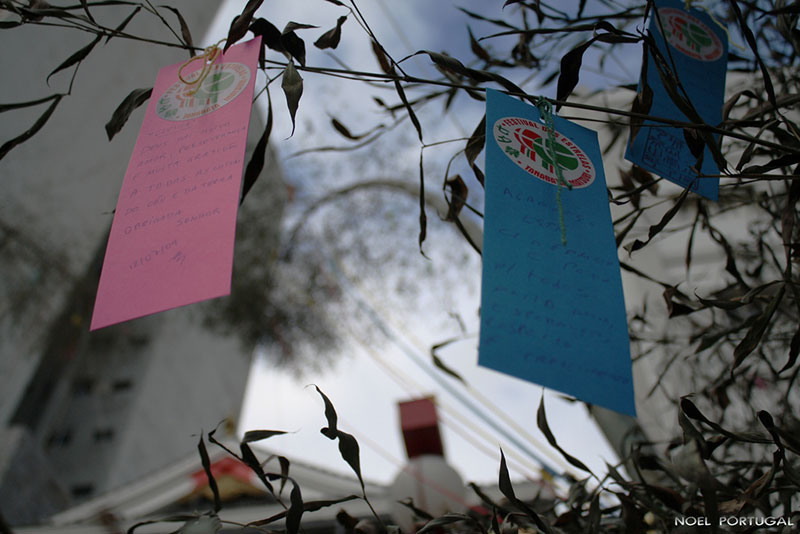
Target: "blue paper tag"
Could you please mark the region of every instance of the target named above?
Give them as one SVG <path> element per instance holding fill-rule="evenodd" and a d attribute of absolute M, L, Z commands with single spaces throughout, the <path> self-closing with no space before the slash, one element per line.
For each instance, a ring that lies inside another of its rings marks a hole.
<path fill-rule="evenodd" d="M 684 2 L 671 0 L 658 0 L 655 4 L 659 17 L 652 13 L 649 29 L 659 50 L 668 63 L 672 60 L 679 79 L 695 109 L 708 125 L 717 125 L 721 122 L 727 67 L 728 39 L 724 31 L 705 13 L 699 10 L 685 11 Z M 698 178 L 693 168 L 697 162 L 686 143 L 682 129 L 662 125 L 647 127 L 656 123 L 646 120 L 634 140 L 628 144 L 624 158 L 643 168 L 712 200 L 718 200 L 719 178 Z M 674 103 L 664 88 L 651 53 L 648 53 L 647 83 L 653 92 L 653 100 L 649 115 L 690 122 Z M 720 172 L 708 148 L 706 146 L 701 167 L 702 174 L 714 175 Z"/>
<path fill-rule="evenodd" d="M 479 364 L 577 397 L 581 400 L 635 416 L 635 408 L 628 332 L 617 252 L 599 146 L 595 132 L 554 116 L 555 156 L 549 147 L 547 127 L 541 120 L 538 109 L 495 91 L 487 90 L 486 180 Z M 574 187 L 561 189 L 567 245 L 562 245 L 555 164 L 561 167 L 563 178 Z"/>

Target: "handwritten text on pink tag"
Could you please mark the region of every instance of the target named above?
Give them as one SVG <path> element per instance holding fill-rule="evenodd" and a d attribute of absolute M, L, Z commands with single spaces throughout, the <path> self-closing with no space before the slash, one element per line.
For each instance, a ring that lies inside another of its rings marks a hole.
<path fill-rule="evenodd" d="M 210 72 L 199 84 L 188 85 L 178 78 L 179 64 L 166 67 L 159 71 L 148 108 L 123 182 L 108 243 L 91 325 L 92 330 L 120 322 L 230 293 L 235 227 L 248 126 L 252 105 L 257 61 L 260 43 L 257 39 L 233 47 L 216 60 Z M 182 70 L 183 79 L 190 82 L 199 78 L 201 62 L 196 61 Z"/>

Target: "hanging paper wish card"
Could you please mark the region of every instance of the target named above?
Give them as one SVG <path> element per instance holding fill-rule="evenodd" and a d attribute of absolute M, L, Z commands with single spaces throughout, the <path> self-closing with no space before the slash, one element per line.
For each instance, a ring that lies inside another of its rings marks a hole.
<path fill-rule="evenodd" d="M 485 206 L 479 364 L 626 414 L 636 414 L 627 323 L 616 247 L 597 133 L 555 116 L 552 130 L 543 122 L 538 109 L 496 91 L 487 90 Z M 556 167 L 560 167 L 563 179 L 573 185 L 571 189 L 562 186 L 560 196 Z M 561 210 L 566 240 L 562 243 Z M 549 141 L 551 133 L 556 144 Z"/>
<path fill-rule="evenodd" d="M 728 41 L 726 34 L 707 14 L 699 10 L 685 11 L 685 2 L 672 0 L 660 0 L 655 3 L 658 16 L 651 14 L 649 29 L 658 49 L 672 70 L 672 65 L 692 105 L 706 124 L 717 125 L 721 122 L 726 78 Z M 719 179 L 715 177 L 699 177 L 695 170 L 698 160 L 692 153 L 684 136 L 684 129 L 644 120 L 643 125 L 634 138 L 628 142 L 625 158 L 643 168 L 712 200 L 718 200 Z M 651 51 L 647 54 L 646 83 L 652 91 L 652 104 L 648 114 L 684 122 L 691 122 L 672 100 L 662 82 L 653 55 Z M 705 175 L 718 175 L 720 171 L 706 145 L 699 171 Z M 640 80 L 640 92 L 644 83 Z"/>
<path fill-rule="evenodd" d="M 93 330 L 113 324 L 230 293 L 235 229 L 249 120 L 251 112 L 260 43 L 258 39 L 230 47 L 203 75 L 203 61 L 168 66 L 159 71 L 138 137 L 122 185 L 107 246 L 91 324 Z"/>

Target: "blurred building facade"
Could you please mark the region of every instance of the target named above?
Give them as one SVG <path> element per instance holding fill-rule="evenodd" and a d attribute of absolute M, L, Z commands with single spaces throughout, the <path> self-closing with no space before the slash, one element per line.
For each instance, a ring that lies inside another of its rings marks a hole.
<path fill-rule="evenodd" d="M 400 422 L 408 456 L 407 463 L 400 468 L 394 481 L 387 485 L 356 478 L 352 472 L 338 473 L 325 467 L 292 460 L 288 465 L 289 480 L 285 485 L 273 480 L 274 493 L 268 490 L 252 469 L 215 444 L 208 446 L 208 468 L 215 481 L 221 506 L 218 515 L 220 532 L 262 533 L 264 528 L 283 528 L 286 503 L 294 483 L 301 490 L 303 501 L 308 505 L 315 503 L 302 517 L 302 531 L 310 534 L 368 532 L 380 531 L 375 519 L 399 526 L 403 533 L 411 534 L 429 519 L 417 509 L 437 516 L 450 512 L 487 517 L 492 513 L 484 499 L 505 504 L 504 496 L 496 484 L 474 486 L 479 490 L 468 489 L 458 472 L 446 462 L 439 429 L 439 423 L 432 397 L 400 403 Z M 202 516 L 214 507 L 214 496 L 199 454 L 193 452 L 161 469 L 53 515 L 47 522 L 14 529 L 19 534 L 101 534 L 111 532 L 124 532 L 136 524 L 147 521 L 154 524 L 144 526 L 143 532 L 171 532 L 188 517 L 207 522 L 210 532 L 217 520 Z M 514 482 L 516 496 L 543 511 L 553 506 L 554 488 L 548 481 L 525 480 Z M 264 473 L 280 473 L 286 468 L 278 455 L 264 448 L 266 442 L 251 444 Z M 230 440 L 222 443 L 228 450 L 235 451 L 239 444 Z M 414 509 L 401 505 L 400 501 L 413 503 Z M 267 524 L 248 525 L 271 518 Z M 357 496 L 368 495 L 369 504 Z"/>
<path fill-rule="evenodd" d="M 198 434 L 227 419 L 231 425 L 239 413 L 250 363 L 250 348 L 233 337 L 207 328 L 202 306 L 178 309 L 89 333 L 88 326 L 112 213 L 145 107 L 140 108 L 111 143 L 103 129 L 115 108 L 131 90 L 152 85 L 159 67 L 187 59 L 185 50 L 114 37 L 106 46 L 98 46 L 82 64 L 71 91 L 36 137 L 12 150 L 0 163 L 3 186 L 0 207 L 0 424 L 0 515 L 9 525 L 34 524 L 58 511 L 161 469 L 194 450 Z M 91 35 L 80 31 L 28 25 L 0 32 L 4 76 L 0 97 L 2 103 L 29 101 L 69 89 L 70 70 L 54 75 L 48 88 L 44 79 L 59 63 L 93 39 Z M 277 247 L 277 233 L 285 196 L 280 172 L 270 159 L 244 208 L 268 214 L 272 233 L 264 248 Z M 211 0 L 181 0 L 170 3 L 182 13 L 198 44 L 221 3 Z M 47 105 L 8 112 L 0 126 L 0 139 L 4 142 L 29 129 Z M 160 19 L 142 9 L 126 28 L 127 33 L 160 39 L 176 41 Z M 133 6 L 92 7 L 92 14 L 101 25 L 114 29 L 132 11 Z M 247 148 L 251 152 L 264 127 L 258 113 L 254 111 Z M 0 18 L 13 20 L 13 16 L 0 10 Z M 168 22 L 179 29 L 177 17 Z"/>

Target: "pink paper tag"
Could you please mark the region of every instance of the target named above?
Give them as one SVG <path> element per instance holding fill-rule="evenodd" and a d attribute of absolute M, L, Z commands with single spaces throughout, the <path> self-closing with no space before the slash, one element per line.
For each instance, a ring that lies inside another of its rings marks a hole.
<path fill-rule="evenodd" d="M 258 38 L 231 48 L 219 58 L 196 92 L 179 79 L 178 72 L 183 63 L 165 67 L 159 71 L 145 117 L 122 186 L 109 238 L 91 324 L 91 330 L 139 317 L 230 293 L 235 230 L 248 127 L 252 104 L 260 42 Z M 182 76 L 188 81 L 198 78 L 202 62 L 197 60 L 183 69 Z"/>

